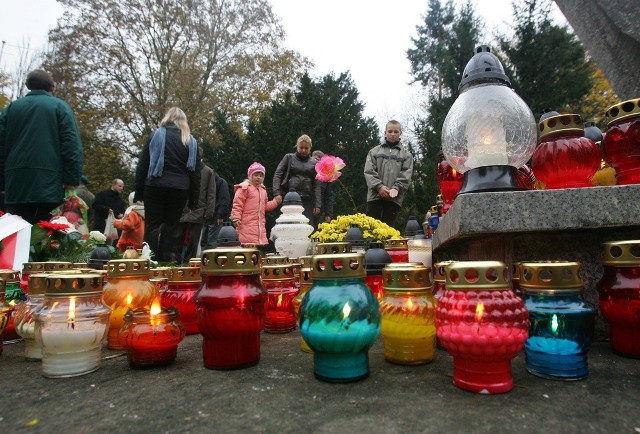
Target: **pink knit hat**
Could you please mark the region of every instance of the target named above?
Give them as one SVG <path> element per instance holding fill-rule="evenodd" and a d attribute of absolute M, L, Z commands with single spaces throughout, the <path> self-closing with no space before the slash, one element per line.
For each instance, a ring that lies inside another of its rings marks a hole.
<path fill-rule="evenodd" d="M 261 164 L 257 162 L 253 162 L 249 167 L 247 173 L 247 177 L 250 178 L 253 173 L 260 172 L 265 176 L 266 172 L 265 167 Z"/>

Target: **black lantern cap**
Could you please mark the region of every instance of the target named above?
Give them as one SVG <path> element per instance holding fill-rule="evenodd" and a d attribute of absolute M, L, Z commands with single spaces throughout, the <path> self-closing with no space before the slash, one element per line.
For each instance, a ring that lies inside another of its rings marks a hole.
<path fill-rule="evenodd" d="M 284 197 L 282 204 L 283 206 L 288 205 L 302 205 L 302 200 L 300 196 L 297 192 L 293 191 L 289 191 Z"/>
<path fill-rule="evenodd" d="M 377 242 L 371 242 L 364 256 L 364 263 L 366 271 L 368 275 L 381 275 L 385 265 L 392 262 L 392 258 L 384 248 L 384 243 L 375 241 Z"/>
<path fill-rule="evenodd" d="M 409 216 L 406 224 L 404 232 L 404 236 L 408 238 L 410 237 L 414 237 L 419 234 L 423 232 L 422 228 L 420 224 L 415 216 Z"/>
<path fill-rule="evenodd" d="M 365 242 L 363 235 L 363 233 L 358 224 L 354 223 L 350 223 L 350 227 L 345 236 L 345 241 L 350 242 L 354 246 L 364 246 Z"/>
<path fill-rule="evenodd" d="M 473 84 L 479 84 L 483 82 L 492 82 L 506 85 L 511 87 L 511 83 L 503 68 L 502 64 L 496 55 L 492 54 L 489 46 L 485 45 L 476 47 L 474 56 L 468 62 L 463 72 L 463 77 L 458 88 L 459 92 L 466 86 Z"/>
<path fill-rule="evenodd" d="M 241 246 L 237 232 L 231 221 L 223 222 L 223 225 L 220 229 L 217 240 L 217 247 L 234 247 Z"/>

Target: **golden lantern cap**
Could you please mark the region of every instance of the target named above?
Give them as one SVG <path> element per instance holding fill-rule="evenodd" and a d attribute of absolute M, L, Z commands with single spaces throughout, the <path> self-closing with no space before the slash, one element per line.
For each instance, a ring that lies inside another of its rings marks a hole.
<path fill-rule="evenodd" d="M 447 289 L 459 290 L 502 290 L 511 288 L 507 279 L 507 267 L 505 263 L 500 261 L 455 261 L 445 266 L 446 283 L 445 284 Z"/>
<path fill-rule="evenodd" d="M 261 279 L 264 281 L 279 281 L 290 280 L 295 278 L 294 271 L 294 266 L 291 264 L 270 264 L 266 265 L 261 265 Z"/>
<path fill-rule="evenodd" d="M 149 277 L 150 261 L 147 259 L 142 259 L 138 258 L 136 259 L 124 259 L 110 260 L 105 266 L 109 278 L 116 277 L 127 277 L 142 276 Z"/>
<path fill-rule="evenodd" d="M 46 275 L 44 291 L 46 296 L 72 296 L 98 294 L 102 294 L 103 286 L 103 279 L 102 275 L 97 273 L 75 274 L 65 274 L 55 273 Z"/>
<path fill-rule="evenodd" d="M 439 214 L 438 206 L 436 205 L 432 205 L 429 212 L 430 212 L 431 215 L 434 215 Z"/>
<path fill-rule="evenodd" d="M 233 248 L 225 249 L 217 248 L 215 249 L 207 250 L 202 253 L 202 273 L 215 275 L 236 274 L 260 274 L 260 252 L 256 249 Z"/>
<path fill-rule="evenodd" d="M 200 268 L 195 267 L 188 266 L 184 267 L 174 267 L 170 268 L 169 273 L 168 280 L 170 283 L 175 282 L 187 282 L 191 283 L 196 282 L 201 282 L 202 280 Z"/>
<path fill-rule="evenodd" d="M 512 281 L 519 281 L 520 279 L 520 264 L 524 261 L 516 261 L 512 263 L 511 271 L 512 269 Z"/>
<path fill-rule="evenodd" d="M 436 197 L 436 205 L 437 203 L 436 208 L 438 204 L 443 204 L 444 202 L 442 194 L 438 194 Z"/>
<path fill-rule="evenodd" d="M 326 242 L 324 243 L 317 243 L 314 248 L 315 255 L 339 254 L 350 253 L 352 252 L 352 246 L 350 242 Z"/>
<path fill-rule="evenodd" d="M 171 267 L 156 267 L 154 268 L 150 268 L 149 273 L 149 277 L 152 278 L 168 278 L 169 276 L 170 271 Z"/>
<path fill-rule="evenodd" d="M 262 266 L 267 265 L 282 265 L 289 264 L 289 258 L 286 256 L 277 255 L 273 254 L 268 254 L 262 257 L 260 262 Z"/>
<path fill-rule="evenodd" d="M 51 261 L 49 262 L 27 262 L 23 264 L 23 268 L 22 273 L 38 273 L 51 271 L 64 270 L 68 270 L 74 268 L 82 268 L 87 267 L 87 263 L 83 263 L 81 267 L 74 267 L 74 264 L 70 262 Z"/>
<path fill-rule="evenodd" d="M 437 282 L 445 282 L 446 280 L 446 266 L 449 264 L 453 263 L 455 261 L 449 260 L 445 261 L 441 261 L 434 264 L 434 275 L 433 280 Z"/>
<path fill-rule="evenodd" d="M 626 119 L 635 117 L 640 115 L 640 97 L 635 99 L 627 100 L 614 105 L 607 109 L 606 114 L 608 119 L 607 128 L 611 127 L 612 124 Z"/>
<path fill-rule="evenodd" d="M 430 268 L 423 265 L 416 265 L 406 262 L 404 267 L 389 267 L 385 266 L 382 270 L 382 282 L 384 293 L 391 292 L 420 291 L 431 290 L 433 286 Z"/>
<path fill-rule="evenodd" d="M 401 239 L 397 238 L 399 239 L 391 239 L 385 240 L 383 241 L 384 249 L 408 249 L 408 245 L 407 241 L 409 240 L 403 238 Z"/>
<path fill-rule="evenodd" d="M 543 119 L 538 125 L 540 132 L 540 140 L 542 141 L 551 134 L 561 132 L 581 132 L 584 136 L 584 123 L 580 115 L 576 114 L 562 114 L 553 116 Z"/>
<path fill-rule="evenodd" d="M 199 268 L 201 267 L 201 262 L 202 262 L 200 257 L 196 257 L 198 258 L 191 258 L 188 263 L 188 267 L 192 267 Z"/>
<path fill-rule="evenodd" d="M 50 273 L 31 273 L 28 278 L 28 287 L 30 296 L 39 295 L 43 295 L 45 291 L 46 284 L 46 280 Z"/>
<path fill-rule="evenodd" d="M 19 271 L 15 270 L 7 269 L 0 269 L 0 278 L 4 279 L 5 280 L 7 284 L 11 284 L 19 282 L 20 278 L 19 277 Z"/>
<path fill-rule="evenodd" d="M 341 278 L 364 278 L 366 275 L 366 270 L 364 266 L 364 254 L 360 253 L 343 253 L 339 254 L 315 255 L 312 260 L 312 264 L 310 276 L 312 280 L 332 279 Z"/>
<path fill-rule="evenodd" d="M 579 273 L 581 265 L 579 262 L 560 261 L 554 262 L 541 261 L 539 262 L 520 262 L 520 287 L 524 289 L 548 291 L 565 290 L 575 290 L 583 287 L 583 283 Z"/>
<path fill-rule="evenodd" d="M 615 241 L 603 243 L 604 249 L 603 265 L 628 266 L 636 266 L 640 265 L 640 240 L 628 240 L 626 241 Z"/>

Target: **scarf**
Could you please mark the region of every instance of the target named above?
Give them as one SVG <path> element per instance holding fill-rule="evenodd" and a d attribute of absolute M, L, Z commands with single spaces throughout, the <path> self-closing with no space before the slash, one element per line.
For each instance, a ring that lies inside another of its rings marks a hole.
<path fill-rule="evenodd" d="M 123 218 L 127 218 L 128 214 L 134 211 L 138 214 L 144 219 L 145 217 L 145 211 L 144 207 L 140 202 L 136 202 L 135 204 L 128 207 L 125 211 L 124 216 Z"/>
<path fill-rule="evenodd" d="M 162 176 L 164 164 L 164 155 L 166 139 L 166 127 L 159 127 L 154 133 L 150 142 L 149 148 L 150 156 L 150 162 L 148 172 L 148 177 L 158 177 Z M 190 140 L 188 145 L 189 153 L 187 164 L 188 170 L 195 171 L 197 154 L 198 155 L 197 144 L 194 138 L 190 135 Z M 170 127 L 175 128 L 172 124 Z"/>

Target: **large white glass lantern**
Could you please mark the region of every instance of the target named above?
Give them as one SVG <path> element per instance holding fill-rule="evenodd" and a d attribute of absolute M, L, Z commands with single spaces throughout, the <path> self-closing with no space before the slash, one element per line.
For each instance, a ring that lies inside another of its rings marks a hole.
<path fill-rule="evenodd" d="M 447 115 L 442 129 L 442 147 L 445 158 L 457 171 L 464 174 L 463 184 L 458 194 L 487 191 L 521 190 L 516 181 L 517 170 L 529 160 L 535 149 L 537 142 L 537 124 L 530 108 L 514 91 L 499 59 L 491 53 L 488 46 L 479 46 L 465 68 L 459 88 L 460 93 Z"/>

